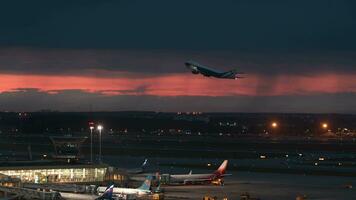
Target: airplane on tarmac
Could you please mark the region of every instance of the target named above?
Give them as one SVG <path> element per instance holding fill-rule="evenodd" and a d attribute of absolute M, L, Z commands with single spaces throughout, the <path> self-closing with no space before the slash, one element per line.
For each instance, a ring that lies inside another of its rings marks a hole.
<path fill-rule="evenodd" d="M 169 177 L 170 183 L 173 184 L 202 184 L 207 183 L 212 184 L 223 185 L 224 183 L 223 178 L 232 174 L 225 174 L 228 162 L 228 160 L 224 160 L 222 164 L 220 166 L 215 172 L 208 174 L 193 174 L 191 170 L 189 174 L 171 175 Z"/>
<path fill-rule="evenodd" d="M 112 200 L 113 198 L 113 193 L 114 185 L 112 185 L 106 188 L 106 189 L 100 197 L 96 198 L 96 200 Z"/>
<path fill-rule="evenodd" d="M 189 69 L 190 69 L 193 74 L 201 74 L 207 77 L 212 77 L 226 79 L 233 79 L 244 78 L 238 75 L 242 74 L 244 73 L 239 72 L 235 71 L 237 70 L 232 70 L 225 72 L 219 71 L 200 64 L 193 61 L 187 61 L 186 63 L 185 61 L 185 66 Z"/>
<path fill-rule="evenodd" d="M 129 168 L 126 172 L 129 174 L 140 174 L 145 172 L 148 161 L 148 159 L 145 159 L 143 163 L 140 168 L 130 169 Z"/>
<path fill-rule="evenodd" d="M 113 191 L 114 185 L 109 185 L 111 186 L 107 187 L 106 188 L 102 193 L 101 195 L 88 194 L 72 193 L 64 192 L 60 192 L 62 198 L 63 197 L 64 199 L 68 199 L 85 200 L 112 200 L 116 199 L 113 195 Z"/>
<path fill-rule="evenodd" d="M 125 188 L 113 187 L 113 194 L 116 195 L 116 194 L 127 195 L 133 194 L 138 195 L 145 195 L 150 194 L 152 193 L 151 188 L 151 186 L 152 176 L 147 176 L 146 180 L 143 183 L 140 187 L 136 188 Z M 97 189 L 97 193 L 99 194 L 103 193 L 107 190 L 106 187 L 98 187 Z"/>

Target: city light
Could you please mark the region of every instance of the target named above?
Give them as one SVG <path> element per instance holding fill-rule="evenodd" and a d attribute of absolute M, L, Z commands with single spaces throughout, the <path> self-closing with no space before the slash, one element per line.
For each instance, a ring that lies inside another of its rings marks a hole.
<path fill-rule="evenodd" d="M 278 127 L 278 123 L 276 122 L 272 122 L 271 126 L 273 127 L 271 128 L 277 128 Z"/>
<path fill-rule="evenodd" d="M 97 128 L 100 132 L 103 128 L 103 126 L 102 125 L 98 125 Z"/>
<path fill-rule="evenodd" d="M 322 123 L 322 127 L 323 129 L 327 129 L 328 128 L 328 124 L 326 123 Z"/>

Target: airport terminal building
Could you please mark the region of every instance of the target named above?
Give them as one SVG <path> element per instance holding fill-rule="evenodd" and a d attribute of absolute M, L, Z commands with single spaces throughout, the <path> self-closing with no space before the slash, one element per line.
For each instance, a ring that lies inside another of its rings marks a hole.
<path fill-rule="evenodd" d="M 25 182 L 38 183 L 62 183 L 85 182 L 100 182 L 105 180 L 105 176 L 109 167 L 105 164 L 85 165 L 55 165 L 58 163 L 55 162 L 51 163 L 40 163 L 44 165 L 36 165 L 39 163 L 27 163 L 27 165 L 21 166 L 0 166 L 0 174 L 3 174 L 21 179 L 21 181 Z M 23 163 L 16 163 L 19 164 Z"/>
<path fill-rule="evenodd" d="M 89 163 L 81 160 L 82 156 L 80 152 L 80 147 L 85 138 L 61 137 L 56 138 L 52 137 L 51 140 L 54 146 L 54 155 L 52 155 L 52 159 L 45 158 L 38 160 L 16 161 L 0 162 L 0 173 L 11 177 L 20 179 L 23 183 L 94 183 L 106 181 L 112 181 L 118 184 L 124 184 L 127 180 L 127 176 L 124 172 L 114 168 L 106 164 L 99 164 Z"/>

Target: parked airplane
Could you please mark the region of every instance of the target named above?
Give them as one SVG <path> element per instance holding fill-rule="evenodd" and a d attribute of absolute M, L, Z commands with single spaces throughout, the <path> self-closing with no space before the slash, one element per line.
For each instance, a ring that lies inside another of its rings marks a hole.
<path fill-rule="evenodd" d="M 89 194 L 72 193 L 64 192 L 60 192 L 62 198 L 63 197 L 64 199 L 68 199 L 85 200 L 112 200 L 117 199 L 113 197 L 113 191 L 114 185 L 110 185 L 112 186 L 107 187 L 104 191 L 99 197 L 99 195 Z"/>
<path fill-rule="evenodd" d="M 145 159 L 143 163 L 140 168 L 130 169 L 127 170 L 127 173 L 132 174 L 140 174 L 145 172 L 148 161 L 148 159 Z"/>
<path fill-rule="evenodd" d="M 111 200 L 113 199 L 113 195 L 114 185 L 112 185 L 106 188 L 106 189 L 100 197 L 96 198 L 96 200 Z"/>
<path fill-rule="evenodd" d="M 228 160 L 224 160 L 223 162 L 218 169 L 214 172 L 210 174 L 193 174 L 190 170 L 189 174 L 177 175 L 170 175 L 169 180 L 170 178 L 169 182 L 173 184 L 202 184 L 207 183 L 212 184 L 223 185 L 224 183 L 223 178 L 232 174 L 225 174 L 228 162 Z"/>
<path fill-rule="evenodd" d="M 244 73 L 240 73 L 235 70 L 231 70 L 226 72 L 224 72 L 207 67 L 195 62 L 191 61 L 187 61 L 186 63 L 185 61 L 185 66 L 189 69 L 190 69 L 193 74 L 201 74 L 205 76 L 210 77 L 229 79 L 233 79 L 244 78 L 242 77 L 237 75 Z"/>
<path fill-rule="evenodd" d="M 143 183 L 140 187 L 136 188 L 125 188 L 113 187 L 113 192 L 114 196 L 116 194 L 131 195 L 129 194 L 142 195 L 151 194 L 151 186 L 152 176 L 147 176 L 146 180 Z M 97 191 L 99 195 L 100 194 L 106 191 L 106 188 L 104 187 L 98 187 Z"/>

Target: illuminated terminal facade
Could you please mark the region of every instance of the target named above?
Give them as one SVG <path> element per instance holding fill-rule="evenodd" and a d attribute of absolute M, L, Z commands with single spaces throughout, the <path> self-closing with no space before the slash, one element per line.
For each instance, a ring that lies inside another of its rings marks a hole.
<path fill-rule="evenodd" d="M 0 167 L 0 173 L 12 177 L 21 179 L 22 182 L 41 183 L 56 183 L 83 182 L 99 182 L 104 181 L 109 166 L 105 165 L 66 165 L 48 166 L 42 165 L 44 166 L 32 166 L 10 167 Z"/>
<path fill-rule="evenodd" d="M 51 159 L 47 159 L 47 154 L 42 156 L 46 159 L 31 161 L 14 161 L 0 163 L 0 174 L 6 175 L 12 178 L 17 178 L 21 180 L 21 182 L 28 183 L 91 183 L 107 181 L 111 181 L 120 185 L 124 184 L 127 179 L 127 175 L 123 171 L 113 168 L 106 164 L 91 164 L 81 160 L 82 156 L 80 153 L 80 147 L 86 138 L 62 137 L 50 137 L 51 140 L 54 146 L 54 154 Z"/>

